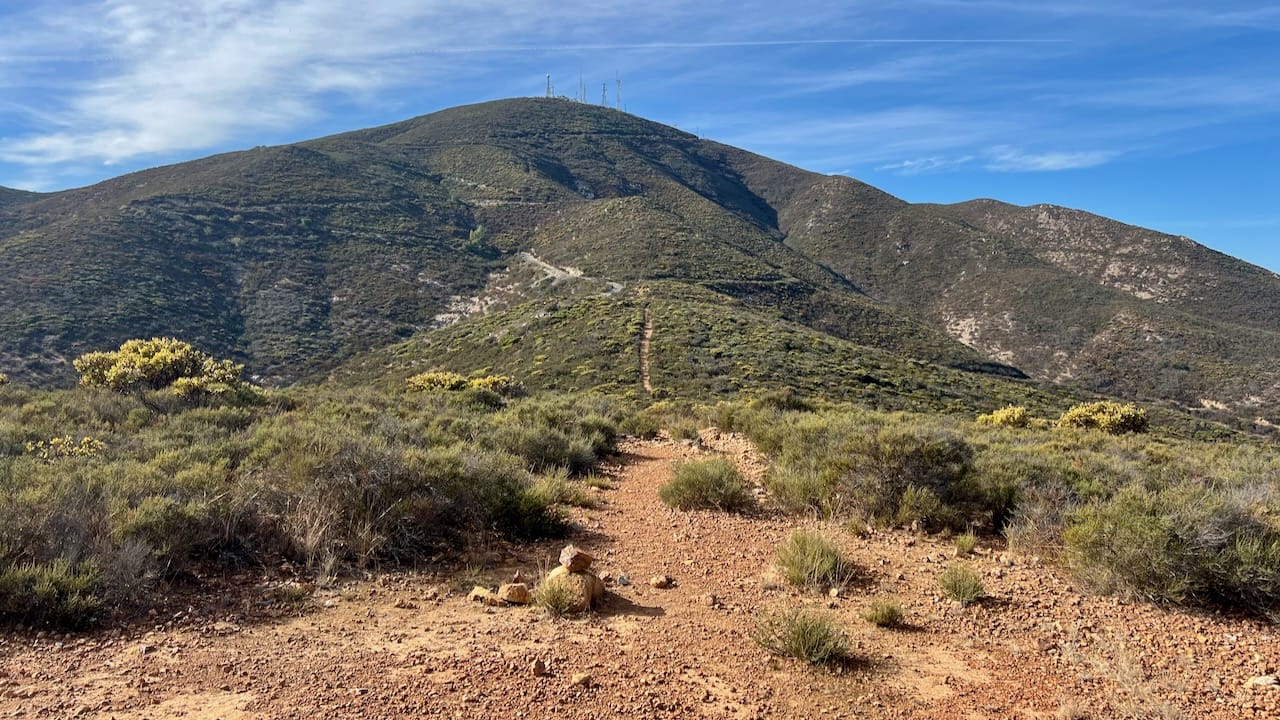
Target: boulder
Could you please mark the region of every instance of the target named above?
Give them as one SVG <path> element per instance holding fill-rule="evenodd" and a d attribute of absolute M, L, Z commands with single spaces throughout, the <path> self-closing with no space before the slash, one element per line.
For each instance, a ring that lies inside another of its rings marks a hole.
<path fill-rule="evenodd" d="M 592 556 L 578 548 L 574 544 L 569 544 L 561 552 L 559 558 L 562 567 L 567 568 L 569 572 L 582 572 L 587 570 L 595 559 Z"/>
<path fill-rule="evenodd" d="M 594 607 L 604 598 L 606 591 L 604 584 L 597 576 L 589 571 L 571 572 L 564 566 L 558 566 L 551 571 L 544 582 L 559 582 L 568 583 L 575 591 L 577 598 L 573 612 L 583 612 Z"/>

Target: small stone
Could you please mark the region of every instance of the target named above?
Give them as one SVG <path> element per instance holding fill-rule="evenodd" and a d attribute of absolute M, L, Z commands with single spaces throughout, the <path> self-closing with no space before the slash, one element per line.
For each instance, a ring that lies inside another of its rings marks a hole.
<path fill-rule="evenodd" d="M 1251 678 L 1244 683 L 1245 687 L 1258 688 L 1263 688 L 1280 689 L 1280 678 L 1275 675 L 1264 675 Z"/>
<path fill-rule="evenodd" d="M 153 652 L 154 652 L 155 648 L 151 645 L 143 644 L 138 649 L 139 655 L 144 656 Z"/>
<path fill-rule="evenodd" d="M 523 583 L 509 583 L 500 587 L 497 594 L 500 599 L 506 602 L 514 604 L 528 604 L 532 599 L 532 595 L 527 584 Z"/>
<path fill-rule="evenodd" d="M 707 606 L 713 608 L 719 606 L 719 600 L 716 595 L 712 594 L 708 594 L 703 597 L 703 603 Z"/>
<path fill-rule="evenodd" d="M 586 673 L 575 673 L 571 679 L 571 685 L 578 687 L 587 688 L 591 687 L 593 681 L 591 675 Z"/>
<path fill-rule="evenodd" d="M 840 588 L 836 587 L 829 588 L 828 595 L 831 598 L 840 598 Z"/>
<path fill-rule="evenodd" d="M 620 586 L 628 586 L 632 584 L 632 582 L 630 578 L 624 574 L 619 574 L 615 583 Z"/>
<path fill-rule="evenodd" d="M 399 609 L 417 609 L 418 606 L 414 603 L 403 598 L 398 598 L 393 602 L 393 607 Z"/>
<path fill-rule="evenodd" d="M 467 596 L 469 601 L 477 602 L 481 602 L 487 605 L 492 604 L 490 600 L 498 600 L 494 593 L 487 588 L 480 586 L 474 586 Z"/>
<path fill-rule="evenodd" d="M 594 560 L 592 556 L 578 548 L 575 545 L 571 544 L 563 548 L 559 557 L 561 566 L 567 568 L 569 572 L 573 573 L 582 572 L 588 569 Z"/>
<path fill-rule="evenodd" d="M 545 662 L 541 659 L 535 659 L 531 665 L 531 672 L 534 677 L 542 677 L 546 675 L 547 670 Z"/>
<path fill-rule="evenodd" d="M 654 588 L 659 589 L 666 589 L 672 587 L 674 580 L 671 576 L 665 575 L 655 575 L 649 579 L 649 585 Z"/>

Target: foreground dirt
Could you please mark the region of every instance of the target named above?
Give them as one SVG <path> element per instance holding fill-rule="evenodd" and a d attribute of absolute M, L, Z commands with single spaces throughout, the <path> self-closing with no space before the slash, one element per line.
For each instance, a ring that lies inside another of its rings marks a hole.
<path fill-rule="evenodd" d="M 471 581 L 495 585 L 519 571 L 533 579 L 553 564 L 559 545 L 479 548 L 465 581 L 426 572 L 395 574 L 320 590 L 270 577 L 242 577 L 217 595 L 175 596 L 172 607 L 141 624 L 78 637 L 12 632 L 0 638 L 0 717 L 51 718 L 595 718 L 599 717 L 1212 718 L 1280 717 L 1280 689 L 1245 687 L 1247 679 L 1280 671 L 1280 646 L 1274 628 L 1245 619 L 1167 612 L 1148 605 L 1082 595 L 1055 569 L 987 545 L 972 557 L 957 561 L 950 540 L 898 531 L 855 534 L 836 526 L 821 527 L 863 570 L 837 599 L 782 587 L 770 567 L 776 544 L 801 522 L 763 510 L 747 515 L 670 511 L 657 500 L 656 488 L 670 478 L 672 463 L 716 452 L 728 453 L 757 481 L 765 466 L 742 440 L 712 433 L 705 448 L 670 442 L 627 441 L 610 489 L 595 490 L 598 507 L 578 512 L 575 542 L 597 555 L 595 569 L 606 576 L 611 594 L 601 610 L 580 619 L 554 620 L 533 608 L 484 608 L 465 599 Z M 846 627 L 860 659 L 846 667 L 822 671 L 765 653 L 748 636 L 760 609 L 802 603 L 828 610 Z M 981 571 L 989 598 L 962 609 L 939 597 L 937 575 L 955 561 Z M 883 631 L 860 619 L 868 603 L 883 597 L 900 601 L 909 627 Z M 656 574 L 676 579 L 670 589 L 653 589 L 646 581 Z M 535 678 L 530 664 L 543 660 L 549 673 Z"/>

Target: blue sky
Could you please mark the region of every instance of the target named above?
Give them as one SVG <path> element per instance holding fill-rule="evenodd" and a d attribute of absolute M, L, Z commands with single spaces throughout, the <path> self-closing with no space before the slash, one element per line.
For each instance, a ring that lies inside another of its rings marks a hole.
<path fill-rule="evenodd" d="M 820 172 L 849 174 L 915 202 L 952 202 L 977 197 L 1072 206 L 1197 240 L 1273 270 L 1280 270 L 1280 4 L 1259 2 L 1157 2 L 1145 0 L 923 0 L 826 2 L 625 0 L 499 2 L 491 0 L 45 0 L 0 5 L 0 185 L 45 191 L 80 186 L 132 170 L 255 145 L 282 143 L 399 120 L 458 104 L 542 92 L 549 72 L 559 94 L 577 96 L 580 76 L 593 103 L 605 84 L 610 105 L 621 77 L 623 105 L 631 112 Z"/>

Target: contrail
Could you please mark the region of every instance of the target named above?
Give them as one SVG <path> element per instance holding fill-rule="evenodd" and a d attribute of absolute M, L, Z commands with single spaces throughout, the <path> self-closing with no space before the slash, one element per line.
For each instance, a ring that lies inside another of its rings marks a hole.
<path fill-rule="evenodd" d="M 964 45 L 999 44 L 1014 45 L 1047 44 L 1059 44 L 1072 42 L 1065 39 L 973 38 L 920 38 L 898 37 L 892 38 L 807 39 L 755 40 L 674 42 L 587 44 L 543 45 L 517 45 L 454 47 L 433 48 L 411 51 L 405 54 L 433 53 L 452 54 L 498 52 L 555 52 L 621 50 L 677 49 L 700 49 L 789 46 L 874 45 L 916 45 L 939 44 Z"/>
<path fill-rule="evenodd" d="M 366 57 L 388 57 L 433 54 L 476 54 L 491 53 L 656 50 L 855 45 L 1034 45 L 1071 43 L 1066 39 L 1036 39 L 991 37 L 981 38 L 929 38 L 892 37 L 884 38 L 746 40 L 673 42 L 581 44 L 524 44 L 481 46 L 461 46 L 409 49 L 399 51 L 367 53 Z M 69 63 L 89 63 L 128 59 L 119 55 L 107 53 L 87 53 L 78 55 L 58 54 L 18 54 L 0 55 L 0 64 Z"/>

